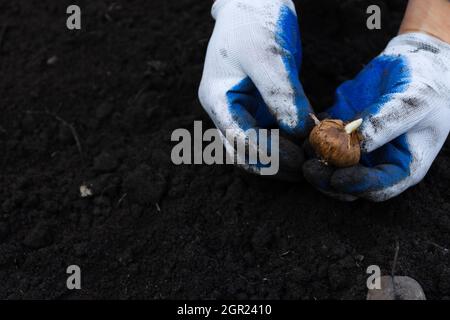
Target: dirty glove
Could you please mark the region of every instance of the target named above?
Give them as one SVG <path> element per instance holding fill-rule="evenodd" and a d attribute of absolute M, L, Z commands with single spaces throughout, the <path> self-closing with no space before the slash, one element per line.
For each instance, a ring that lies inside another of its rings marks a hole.
<path fill-rule="evenodd" d="M 362 157 L 359 165 L 350 168 L 336 169 L 327 166 L 315 159 L 307 161 L 303 168 L 305 178 L 322 191 L 341 200 L 353 200 L 357 198 L 363 198 L 375 201 L 384 201 L 399 194 L 423 179 L 444 143 L 450 130 L 450 45 L 431 36 L 421 33 L 410 33 L 397 36 L 391 41 L 383 53 L 366 66 L 362 72 L 353 80 L 345 82 L 337 89 L 335 105 L 327 112 L 329 117 L 349 121 L 363 117 L 363 123 L 360 128 Z"/>
<path fill-rule="evenodd" d="M 308 115 L 311 110 L 299 79 L 301 55 L 301 44 L 297 17 L 293 3 L 289 0 L 217 0 L 213 5 L 212 14 L 216 21 L 216 25 L 208 46 L 203 75 L 199 90 L 199 100 L 221 133 L 221 137 L 228 153 L 234 156 L 236 152 L 232 140 L 224 136 L 227 132 L 229 137 L 248 144 L 248 129 L 269 128 L 280 128 L 279 152 L 280 170 L 277 174 L 278 178 L 293 179 L 301 177 L 301 166 L 303 162 L 303 153 L 301 149 L 283 136 L 305 137 L 312 125 L 312 121 Z M 253 164 L 246 162 L 243 167 L 252 172 L 262 174 L 260 162 Z M 254 145 L 248 148 L 258 148 Z M 243 158 L 238 153 L 237 158 Z"/>

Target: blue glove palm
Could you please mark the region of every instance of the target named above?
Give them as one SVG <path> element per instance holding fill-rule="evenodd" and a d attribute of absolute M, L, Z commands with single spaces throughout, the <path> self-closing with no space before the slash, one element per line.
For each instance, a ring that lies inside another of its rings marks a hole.
<path fill-rule="evenodd" d="M 383 54 L 376 58 L 353 80 L 345 82 L 337 89 L 335 105 L 327 111 L 329 118 L 337 118 L 346 121 L 362 118 L 363 122 L 360 132 L 362 139 L 362 157 L 359 165 L 342 169 L 331 168 L 316 160 L 308 161 L 304 166 L 304 176 L 313 184 L 325 193 L 343 200 L 353 200 L 360 197 L 375 201 L 381 201 L 394 197 L 423 178 L 446 139 L 450 126 L 450 103 L 449 96 L 450 72 L 448 56 L 449 46 L 429 36 L 418 34 L 412 34 L 398 37 L 392 41 Z"/>
<path fill-rule="evenodd" d="M 216 20 L 216 25 L 208 47 L 203 75 L 199 91 L 200 101 L 217 127 L 223 135 L 222 139 L 229 155 L 235 155 L 234 141 L 228 140 L 224 133 L 232 133 L 231 138 L 237 142 L 249 140 L 246 130 L 264 128 L 280 128 L 285 135 L 301 138 L 307 135 L 312 124 L 309 114 L 311 109 L 299 79 L 301 55 L 301 43 L 297 17 L 293 3 L 289 0 L 262 0 L 258 1 L 242 0 L 216 0 L 213 9 L 213 15 Z M 300 178 L 303 154 L 299 146 L 280 136 L 280 178 L 290 179 Z M 251 172 L 260 173 L 260 165 L 247 163 L 243 167 Z"/>

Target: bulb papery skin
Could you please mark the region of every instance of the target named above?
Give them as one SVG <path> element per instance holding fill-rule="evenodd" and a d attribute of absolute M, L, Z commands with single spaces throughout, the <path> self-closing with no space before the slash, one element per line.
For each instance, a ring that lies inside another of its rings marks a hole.
<path fill-rule="evenodd" d="M 353 166 L 359 163 L 361 154 L 359 136 L 356 130 L 348 135 L 345 129 L 345 125 L 343 121 L 335 119 L 325 119 L 313 128 L 309 138 L 310 143 L 318 156 L 328 164 L 341 168 Z"/>

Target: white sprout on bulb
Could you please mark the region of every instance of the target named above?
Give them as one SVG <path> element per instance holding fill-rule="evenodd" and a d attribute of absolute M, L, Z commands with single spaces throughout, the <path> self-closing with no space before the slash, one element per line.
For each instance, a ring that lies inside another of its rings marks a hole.
<path fill-rule="evenodd" d="M 355 120 L 349 123 L 345 126 L 345 130 L 347 134 L 350 134 L 357 130 L 361 125 L 363 121 L 361 118 L 356 120 Z"/>
<path fill-rule="evenodd" d="M 361 118 L 348 123 L 345 127 L 345 130 L 347 134 L 350 134 L 357 130 L 361 125 L 363 121 Z M 313 120 L 316 126 L 320 124 L 320 121 L 314 114 L 310 113 L 310 116 Z"/>

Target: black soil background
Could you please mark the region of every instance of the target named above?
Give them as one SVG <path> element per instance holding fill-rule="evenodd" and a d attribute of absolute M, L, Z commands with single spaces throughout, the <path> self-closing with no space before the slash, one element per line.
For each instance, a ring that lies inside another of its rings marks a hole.
<path fill-rule="evenodd" d="M 367 266 L 378 264 L 384 273 L 390 272 L 396 240 L 400 246 L 397 274 L 412 276 L 421 283 L 429 299 L 449 298 L 450 294 L 450 263 L 446 248 L 450 248 L 450 145 L 446 144 L 423 182 L 393 200 L 378 204 L 362 201 L 343 203 L 327 198 L 304 183 L 287 183 L 250 175 L 232 166 L 173 166 L 170 159 L 172 130 L 182 127 L 192 130 L 194 120 L 203 120 L 205 128 L 213 126 L 198 102 L 197 93 L 207 42 L 213 27 L 209 1 L 185 0 L 155 0 L 75 1 L 82 9 L 82 31 L 66 30 L 66 7 L 74 1 L 21 0 L 0 2 L 0 178 L 0 298 L 158 298 L 365 299 Z M 337 1 L 304 0 L 296 2 L 303 36 L 304 58 L 301 77 L 312 104 L 318 112 L 332 104 L 335 87 L 343 81 L 351 78 L 386 46 L 399 27 L 406 1 L 355 0 Z M 382 30 L 370 31 L 365 28 L 367 7 L 371 4 L 381 5 L 383 17 Z M 66 267 L 73 264 L 80 265 L 82 272 L 82 290 L 66 290 Z M 94 196 L 81 199 L 78 188 L 84 183 L 92 186 Z M 74 126 L 82 147 L 81 155 L 71 130 L 61 119 Z"/>

